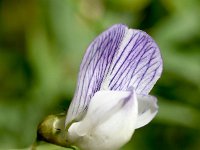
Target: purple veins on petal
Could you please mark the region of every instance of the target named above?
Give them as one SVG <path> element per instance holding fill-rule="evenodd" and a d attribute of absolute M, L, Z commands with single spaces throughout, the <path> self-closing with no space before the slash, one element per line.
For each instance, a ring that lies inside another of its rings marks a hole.
<path fill-rule="evenodd" d="M 135 30 L 129 29 L 129 30 L 122 42 L 122 43 L 119 50 L 118 49 L 120 55 L 119 55 L 113 59 L 113 64 L 111 68 L 111 70 L 107 76 L 111 79 L 109 82 L 109 89 L 114 90 L 126 90 L 131 86 L 135 87 L 136 93 L 143 94 L 148 94 L 155 83 L 160 76 L 160 75 L 162 71 L 162 61 L 159 49 L 151 37 L 144 32 L 139 30 Z"/>
<path fill-rule="evenodd" d="M 79 76 L 76 91 L 72 103 L 69 108 L 66 123 L 71 121 L 79 116 L 84 112 L 88 105 L 91 99 L 97 91 L 102 90 L 126 90 L 132 87 L 136 90 L 136 93 L 143 94 L 148 94 L 159 77 L 162 71 L 162 61 L 159 49 L 158 47 L 151 37 L 144 32 L 139 30 L 129 29 L 124 25 L 119 24 L 113 26 L 98 36 L 89 46 L 85 54 L 82 62 L 80 68 Z"/>
<path fill-rule="evenodd" d="M 121 41 L 122 41 L 128 29 L 125 25 L 115 25 L 110 28 L 101 34 L 91 43 L 86 52 L 81 65 L 80 67 L 78 83 L 77 84 L 77 88 L 74 96 L 73 101 L 69 108 L 66 123 L 67 123 L 78 117 L 84 110 L 88 104 L 91 98 L 96 92 L 100 90 L 101 85 L 109 69 L 111 63 L 117 50 L 119 49 Z"/>

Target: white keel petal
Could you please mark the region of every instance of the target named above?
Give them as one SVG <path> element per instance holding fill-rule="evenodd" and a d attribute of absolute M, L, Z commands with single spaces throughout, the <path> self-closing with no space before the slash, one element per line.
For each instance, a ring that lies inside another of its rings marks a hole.
<path fill-rule="evenodd" d="M 71 142 L 76 144 L 82 150 L 114 150 L 118 149 L 130 140 L 135 129 L 138 113 L 138 106 L 136 97 L 136 93 L 133 91 L 98 91 L 91 100 L 88 110 L 85 116 L 82 121 L 74 123 L 69 127 L 68 132 L 68 137 Z"/>

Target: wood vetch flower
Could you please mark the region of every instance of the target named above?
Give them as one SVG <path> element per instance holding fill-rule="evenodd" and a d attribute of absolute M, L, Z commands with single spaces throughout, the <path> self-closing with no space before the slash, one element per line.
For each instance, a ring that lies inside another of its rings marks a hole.
<path fill-rule="evenodd" d="M 161 75 L 162 71 L 162 58 L 158 47 L 154 40 L 149 35 L 143 31 L 134 29 L 129 29 L 126 25 L 118 24 L 111 27 L 98 36 L 88 47 L 81 63 L 76 91 L 72 101 L 62 125 L 63 130 L 62 135 L 61 142 L 63 138 L 67 145 L 74 145 L 78 147 L 82 150 L 117 150 L 130 140 L 135 130 L 149 123 L 155 116 L 158 110 L 157 99 L 149 94 L 154 85 Z M 53 123 L 55 128 L 56 124 L 54 119 Z M 60 124 L 58 118 L 57 120 L 58 124 Z"/>

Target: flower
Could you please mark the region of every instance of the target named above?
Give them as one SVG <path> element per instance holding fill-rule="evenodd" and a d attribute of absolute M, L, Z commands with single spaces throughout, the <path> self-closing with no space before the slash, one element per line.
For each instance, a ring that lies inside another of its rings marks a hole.
<path fill-rule="evenodd" d="M 65 126 L 67 131 L 67 141 L 83 150 L 117 150 L 130 140 L 134 132 L 134 130 L 143 126 L 150 122 L 155 116 L 158 110 L 157 101 L 155 97 L 149 95 L 149 93 L 160 76 L 162 72 L 162 60 L 158 46 L 150 36 L 141 30 L 131 29 L 124 25 L 118 24 L 111 27 L 98 36 L 89 46 L 81 63 L 77 86 L 75 94 L 68 111 L 65 122 Z"/>

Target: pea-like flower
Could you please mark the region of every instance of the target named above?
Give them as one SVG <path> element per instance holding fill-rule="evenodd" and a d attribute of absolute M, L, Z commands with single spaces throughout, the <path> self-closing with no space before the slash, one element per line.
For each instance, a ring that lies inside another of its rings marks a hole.
<path fill-rule="evenodd" d="M 111 27 L 98 36 L 89 46 L 81 63 L 77 86 L 75 94 L 67 114 L 65 122 L 65 126 L 67 134 L 66 139 L 70 144 L 78 147 L 82 150 L 117 150 L 130 140 L 134 132 L 134 130 L 143 126 L 150 122 L 155 116 L 158 110 L 157 101 L 155 97 L 149 95 L 149 93 L 160 76 L 162 72 L 162 60 L 158 46 L 150 36 L 141 30 L 129 29 L 124 25 L 118 24 Z"/>

